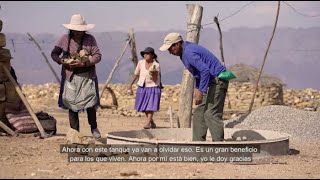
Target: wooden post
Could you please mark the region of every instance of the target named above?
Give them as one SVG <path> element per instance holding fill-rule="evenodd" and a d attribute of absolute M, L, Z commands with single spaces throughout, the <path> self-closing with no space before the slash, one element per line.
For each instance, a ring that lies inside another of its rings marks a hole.
<path fill-rule="evenodd" d="M 116 96 L 114 92 L 111 88 L 112 87 L 105 86 L 105 88 L 110 94 L 112 98 L 112 105 L 103 105 L 100 101 L 100 107 L 101 109 L 108 108 L 118 108 L 118 102 Z"/>
<path fill-rule="evenodd" d="M 253 95 L 251 101 L 250 106 L 248 112 L 248 114 L 251 113 L 251 112 L 254 102 L 255 95 L 258 87 L 259 82 L 262 72 L 264 66 L 268 53 L 269 50 L 271 45 L 272 40 L 274 36 L 277 25 L 279 15 L 280 7 L 280 1 L 278 1 L 278 6 L 277 11 L 276 18 L 271 38 L 270 38 L 268 46 L 264 56 L 263 62 L 260 70 L 259 73 L 256 84 Z"/>
<path fill-rule="evenodd" d="M 169 105 L 169 110 L 170 124 L 170 128 L 173 128 L 173 116 L 172 113 L 173 115 L 172 108 L 172 107 L 173 106 Z"/>
<path fill-rule="evenodd" d="M 131 28 L 129 32 L 129 38 L 131 39 L 129 45 L 131 49 L 131 60 L 134 66 L 132 70 L 132 71 L 129 72 L 129 76 L 128 81 L 132 80 L 130 78 L 130 76 L 131 78 L 134 73 L 136 67 L 138 63 L 138 58 L 136 48 L 135 38 L 133 28 Z"/>
<path fill-rule="evenodd" d="M 36 44 L 38 48 L 41 52 L 46 61 L 46 62 L 48 65 L 50 69 L 54 75 L 58 83 L 59 85 L 60 83 L 60 79 L 51 65 L 48 60 L 48 59 L 45 54 L 42 50 L 40 46 L 36 41 L 31 35 L 30 33 L 27 33 L 30 37 L 32 41 Z"/>
<path fill-rule="evenodd" d="M 220 37 L 219 40 L 220 38 L 220 46 L 221 60 L 223 64 L 225 67 L 226 68 L 225 60 L 224 58 L 222 38 L 222 33 L 218 19 L 218 18 L 216 15 L 214 18 L 214 22 L 215 22 L 218 28 Z M 227 93 L 226 96 L 228 100 L 228 108 L 231 109 L 231 103 L 229 97 L 229 96 Z"/>
<path fill-rule="evenodd" d="M 0 122 L 0 127 L 3 129 L 9 134 L 15 137 L 16 136 L 18 136 L 18 134 L 11 129 L 5 124 L 1 121 Z"/>
<path fill-rule="evenodd" d="M 101 100 L 101 98 L 103 94 L 103 93 L 107 87 L 109 83 L 110 82 L 112 77 L 115 70 L 118 66 L 126 50 L 131 39 L 130 40 L 130 36 L 120 56 L 114 65 L 114 66 L 110 73 L 108 78 L 107 79 L 103 88 L 100 94 L 99 100 L 100 98 Z"/>
<path fill-rule="evenodd" d="M 179 102 L 179 120 L 181 124 L 181 127 L 185 128 L 189 128 L 191 127 L 192 105 L 193 101 L 194 83 L 194 79 L 191 73 L 185 68 L 184 68 L 183 72 L 183 76 L 181 86 Z M 201 21 L 202 17 L 203 7 L 202 7 L 198 5 L 191 4 L 187 4 L 188 16 L 188 27 L 187 36 L 186 40 L 194 43 L 198 43 L 199 39 Z"/>
<path fill-rule="evenodd" d="M 129 45 L 131 48 L 131 55 L 132 55 L 131 59 L 134 65 L 134 69 L 137 66 L 138 60 L 136 48 L 136 46 L 134 32 L 133 28 L 131 28 L 129 32 L 129 36 L 131 40 L 130 41 Z"/>
<path fill-rule="evenodd" d="M 15 87 L 15 89 L 22 101 L 26 107 L 28 111 L 32 117 L 40 133 L 42 138 L 50 137 L 49 136 L 44 130 L 39 120 L 33 111 L 30 105 L 25 97 L 22 92 L 19 86 L 16 82 L 14 78 L 11 76 L 10 71 L 6 68 L 8 67 L 2 66 L 6 74 L 11 82 Z"/>
<path fill-rule="evenodd" d="M 222 33 L 219 22 L 217 16 L 214 17 L 214 22 L 215 22 L 218 28 L 219 33 L 220 37 L 219 40 L 220 38 L 220 46 L 221 60 L 224 66 L 226 66 L 225 63 L 223 51 L 222 37 Z"/>

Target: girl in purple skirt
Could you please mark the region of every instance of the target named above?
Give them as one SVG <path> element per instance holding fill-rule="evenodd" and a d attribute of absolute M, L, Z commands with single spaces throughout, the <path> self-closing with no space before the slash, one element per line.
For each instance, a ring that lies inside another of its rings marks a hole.
<path fill-rule="evenodd" d="M 155 53 L 153 48 L 147 47 L 145 50 L 140 52 L 140 53 L 144 59 L 139 61 L 136 67 L 132 81 L 128 89 L 129 94 L 133 95 L 132 84 L 138 79 L 137 85 L 137 89 L 135 103 L 135 107 L 136 111 L 140 112 L 144 112 L 147 118 L 147 122 L 143 129 L 157 128 L 153 119 L 153 115 L 155 111 L 159 111 L 160 107 L 161 89 L 162 88 L 160 76 L 160 66 L 157 60 L 157 56 Z"/>

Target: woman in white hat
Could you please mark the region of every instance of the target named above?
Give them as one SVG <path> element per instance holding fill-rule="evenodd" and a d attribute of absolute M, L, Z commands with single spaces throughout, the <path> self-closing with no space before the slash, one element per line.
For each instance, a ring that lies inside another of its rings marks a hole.
<path fill-rule="evenodd" d="M 86 32 L 94 27 L 94 24 L 87 24 L 84 19 L 84 17 L 79 14 L 75 14 L 71 16 L 70 24 L 61 24 L 69 30 L 69 33 L 62 36 L 58 41 L 51 53 L 51 56 L 54 61 L 60 65 L 62 65 L 61 74 L 62 77 L 60 87 L 59 99 L 58 103 L 60 108 L 69 109 L 69 117 L 70 127 L 75 130 L 79 131 L 79 119 L 78 112 L 86 110 L 89 124 L 90 123 L 92 135 L 98 140 L 101 136 L 101 135 L 97 127 L 96 114 L 96 109 L 100 104 L 99 100 L 98 83 L 96 72 L 95 65 L 101 61 L 101 54 L 94 37 Z"/>

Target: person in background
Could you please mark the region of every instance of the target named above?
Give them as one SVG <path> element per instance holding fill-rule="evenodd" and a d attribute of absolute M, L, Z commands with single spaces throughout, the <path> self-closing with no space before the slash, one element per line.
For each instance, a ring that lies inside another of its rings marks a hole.
<path fill-rule="evenodd" d="M 194 95 L 195 105 L 198 105 L 193 114 L 193 124 L 192 128 L 193 134 L 192 141 L 206 141 L 206 136 L 208 127 L 213 141 L 224 141 L 224 124 L 222 119 L 225 99 L 229 82 L 218 78 L 218 75 L 226 70 L 226 69 L 215 56 L 215 55 L 205 48 L 197 44 L 186 41 L 184 42 L 180 34 L 172 32 L 166 35 L 163 44 L 160 48 L 161 51 L 169 51 L 171 55 L 179 56 L 183 64 L 194 77 L 195 79 L 195 93 Z"/>
<path fill-rule="evenodd" d="M 147 122 L 143 129 L 157 128 L 153 118 L 154 112 L 159 111 L 160 107 L 161 89 L 162 88 L 161 81 L 160 70 L 160 66 L 157 59 L 157 55 L 155 53 L 153 48 L 148 47 L 144 49 L 146 50 L 140 52 L 143 59 L 139 61 L 137 65 L 133 76 L 132 81 L 128 89 L 129 94 L 133 95 L 132 85 L 138 78 L 137 87 L 135 102 L 135 110 L 139 112 L 144 112 L 147 118 Z"/>
<path fill-rule="evenodd" d="M 100 132 L 97 126 L 96 108 L 100 105 L 98 87 L 98 82 L 95 65 L 101 61 L 101 54 L 94 37 L 86 32 L 94 28 L 95 24 L 87 24 L 83 16 L 79 14 L 75 14 L 71 16 L 70 24 L 63 24 L 69 31 L 69 33 L 64 35 L 59 39 L 51 53 L 52 58 L 57 64 L 62 65 L 61 74 L 62 78 L 60 88 L 59 99 L 58 103 L 60 108 L 69 109 L 69 117 L 70 127 L 75 130 L 80 131 L 78 112 L 86 110 L 87 114 L 88 122 L 90 124 L 92 135 L 98 140 L 101 136 Z"/>

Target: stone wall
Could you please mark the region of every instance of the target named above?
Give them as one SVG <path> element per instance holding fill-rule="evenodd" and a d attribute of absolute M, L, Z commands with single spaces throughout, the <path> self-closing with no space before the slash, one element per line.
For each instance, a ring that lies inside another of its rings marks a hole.
<path fill-rule="evenodd" d="M 320 99 L 320 91 L 310 89 L 300 90 L 282 89 L 282 87 L 277 85 L 269 85 L 267 86 L 260 86 L 257 91 L 253 109 L 263 106 L 272 105 L 284 105 L 310 111 L 320 111 L 319 103 Z M 59 84 L 45 84 L 41 85 L 23 85 L 22 88 L 27 98 L 32 104 L 37 103 L 43 103 L 49 100 L 53 106 L 57 106 L 59 88 Z M 247 111 L 249 107 L 254 89 L 254 84 L 246 83 L 236 83 L 234 82 L 229 85 L 228 93 L 231 106 L 231 110 Z M 143 114 L 135 112 L 134 107 L 135 96 L 127 95 L 127 89 L 128 85 L 118 84 L 111 84 L 110 86 L 115 93 L 118 101 L 119 106 L 117 110 L 111 110 L 113 114 L 116 114 L 130 116 L 144 116 Z M 180 84 L 176 85 L 166 85 L 162 93 L 160 111 L 167 111 L 170 104 L 176 113 L 177 112 L 180 93 Z M 111 105 L 112 101 L 111 96 L 106 92 L 102 95 L 101 103 Z M 229 112 L 228 103 L 228 98 L 226 98 L 225 110 Z M 103 85 L 99 85 L 100 90 L 102 89 Z M 136 86 L 132 86 L 135 92 Z"/>
<path fill-rule="evenodd" d="M 288 106 L 300 109 L 311 111 L 320 111 L 320 92 L 317 90 L 312 89 L 310 88 L 306 88 L 308 89 L 300 90 L 294 90 L 288 89 L 284 90 L 284 103 Z"/>
<path fill-rule="evenodd" d="M 227 96 L 225 103 L 225 108 L 227 109 L 242 110 L 248 110 L 250 106 L 254 92 L 255 88 L 255 84 L 249 83 L 245 83 L 233 82 L 229 84 L 229 86 Z M 255 109 L 262 106 L 273 105 L 283 105 L 284 103 L 283 94 L 283 90 L 282 85 L 278 84 L 271 84 L 269 85 L 259 85 L 256 92 L 254 100 L 253 108 L 251 109 Z"/>

